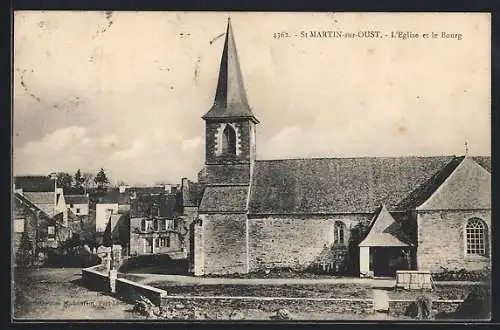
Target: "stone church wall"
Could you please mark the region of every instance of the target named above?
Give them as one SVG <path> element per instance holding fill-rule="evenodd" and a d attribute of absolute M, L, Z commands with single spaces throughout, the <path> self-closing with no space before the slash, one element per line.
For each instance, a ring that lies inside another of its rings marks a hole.
<path fill-rule="evenodd" d="M 334 241 L 334 222 L 340 220 L 346 225 L 345 246 L 340 248 L 346 249 L 349 240 L 350 228 L 354 227 L 360 221 L 370 222 L 372 215 L 355 215 L 317 216 L 276 216 L 261 218 L 249 218 L 249 261 L 250 271 L 257 271 L 267 267 L 272 268 L 288 267 L 299 270 L 306 268 L 313 262 L 321 262 L 321 256 L 331 251 Z"/>
<path fill-rule="evenodd" d="M 441 266 L 450 269 L 459 269 L 464 268 L 468 270 L 479 270 L 490 264 L 490 258 L 478 256 L 466 256 L 465 226 L 468 219 L 475 217 L 482 219 L 488 226 L 489 233 L 487 241 L 491 239 L 491 212 L 487 210 L 483 211 L 427 211 L 418 213 L 418 234 L 417 265 L 419 270 L 427 270 L 433 272 L 438 272 L 442 271 Z"/>
<path fill-rule="evenodd" d="M 194 270 L 196 275 L 205 274 L 221 274 L 244 273 L 248 273 L 247 252 L 247 220 L 245 214 L 201 214 L 203 231 L 202 236 L 203 246 L 200 248 L 195 248 L 195 257 L 203 263 L 203 267 L 198 271 Z"/>

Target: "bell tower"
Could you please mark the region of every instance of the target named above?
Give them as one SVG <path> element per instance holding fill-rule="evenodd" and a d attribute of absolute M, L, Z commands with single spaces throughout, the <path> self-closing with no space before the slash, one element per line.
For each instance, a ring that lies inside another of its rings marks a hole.
<path fill-rule="evenodd" d="M 247 99 L 230 19 L 228 19 L 227 28 L 220 65 L 218 81 L 213 104 L 209 111 L 202 117 L 205 122 L 205 168 L 200 172 L 199 181 L 206 184 L 248 184 L 256 155 L 256 126 L 259 122 L 252 112 Z"/>

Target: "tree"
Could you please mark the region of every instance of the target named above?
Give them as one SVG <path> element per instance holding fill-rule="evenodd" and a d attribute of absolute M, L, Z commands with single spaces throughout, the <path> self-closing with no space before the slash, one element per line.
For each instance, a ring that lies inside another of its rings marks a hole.
<path fill-rule="evenodd" d="M 98 188 L 102 188 L 108 184 L 109 184 L 109 180 L 106 174 L 105 173 L 103 168 L 101 168 L 99 172 L 97 174 L 94 179 L 94 182 L 97 184 Z"/>
<path fill-rule="evenodd" d="M 56 178 L 57 186 L 60 188 L 69 188 L 72 186 L 73 180 L 73 176 L 68 173 L 64 172 L 59 172 L 56 174 Z"/>
<path fill-rule="evenodd" d="M 80 187 L 81 187 L 84 182 L 84 178 L 82 176 L 80 169 L 78 169 L 75 174 L 74 177 L 75 186 Z"/>

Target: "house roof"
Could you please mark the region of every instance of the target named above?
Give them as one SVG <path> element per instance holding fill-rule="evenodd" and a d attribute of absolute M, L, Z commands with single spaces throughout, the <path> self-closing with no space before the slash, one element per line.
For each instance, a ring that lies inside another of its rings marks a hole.
<path fill-rule="evenodd" d="M 89 202 L 89 197 L 85 195 L 66 195 L 64 196 L 66 204 L 88 204 Z"/>
<path fill-rule="evenodd" d="M 151 217 L 151 209 L 155 206 L 159 208 L 159 216 L 171 219 L 175 218 L 177 214 L 179 206 L 177 202 L 176 194 L 169 193 L 167 194 L 150 194 L 138 195 L 137 198 L 131 200 L 130 213 L 131 218 L 146 217 Z"/>
<path fill-rule="evenodd" d="M 245 212 L 247 208 L 247 201 L 249 185 L 228 185 L 226 186 L 206 186 L 203 195 L 198 211 L 201 213 L 218 212 Z"/>
<path fill-rule="evenodd" d="M 441 157 L 407 157 L 339 158 L 296 159 L 266 161 L 258 160 L 255 164 L 249 207 L 249 214 L 324 214 L 347 213 L 372 213 L 380 204 L 385 204 L 389 210 L 397 209 L 398 204 L 417 188 L 425 183 L 450 162 L 454 160 L 455 156 L 445 156 Z"/>
<path fill-rule="evenodd" d="M 258 124 L 258 121 L 253 114 L 248 104 L 246 92 L 243 80 L 233 32 L 230 20 L 228 20 L 226 35 L 220 65 L 218 82 L 213 106 L 202 118 L 206 120 L 214 119 L 233 118 L 242 118 L 249 119 Z"/>
<path fill-rule="evenodd" d="M 420 205 L 416 210 L 448 210 L 491 209 L 491 174 L 471 157 L 465 157 L 449 176 L 444 181 L 427 200 Z"/>
<path fill-rule="evenodd" d="M 54 205 L 55 203 L 55 196 L 53 191 L 51 192 L 23 192 L 23 195 L 34 204 L 49 204 Z"/>
<path fill-rule="evenodd" d="M 369 232 L 365 239 L 358 246 L 370 247 L 381 246 L 390 246 L 394 247 L 401 246 L 407 246 L 411 245 L 410 241 L 407 236 L 403 232 L 399 223 L 393 218 L 385 206 L 381 206 L 375 215 Z"/>
<path fill-rule="evenodd" d="M 40 215 L 46 218 L 50 218 L 50 215 L 36 205 L 34 204 L 24 196 L 18 193 L 14 193 L 15 201 L 15 205 L 22 206 L 23 206 L 29 209 L 33 212 L 39 212 Z"/>
<path fill-rule="evenodd" d="M 25 192 L 54 192 L 55 185 L 54 180 L 46 176 L 14 176 L 14 182 L 16 189 L 21 189 Z"/>

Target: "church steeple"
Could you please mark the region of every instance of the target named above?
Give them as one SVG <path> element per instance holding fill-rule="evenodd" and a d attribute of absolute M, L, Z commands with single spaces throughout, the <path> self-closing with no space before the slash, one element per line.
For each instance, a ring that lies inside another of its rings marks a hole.
<path fill-rule="evenodd" d="M 202 118 L 206 120 L 215 119 L 215 120 L 226 119 L 232 120 L 235 119 L 248 119 L 256 124 L 259 122 L 253 114 L 248 103 L 237 52 L 230 19 L 228 16 L 228 20 L 223 51 L 220 64 L 218 82 L 213 106 Z"/>

